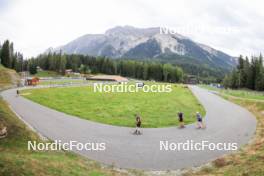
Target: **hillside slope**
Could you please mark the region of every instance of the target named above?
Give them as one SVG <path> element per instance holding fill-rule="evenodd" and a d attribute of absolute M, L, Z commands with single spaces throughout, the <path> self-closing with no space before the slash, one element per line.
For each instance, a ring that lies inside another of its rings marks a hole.
<path fill-rule="evenodd" d="M 20 79 L 18 74 L 14 70 L 3 67 L 5 66 L 0 65 L 0 90 L 15 86 L 18 84 Z"/>

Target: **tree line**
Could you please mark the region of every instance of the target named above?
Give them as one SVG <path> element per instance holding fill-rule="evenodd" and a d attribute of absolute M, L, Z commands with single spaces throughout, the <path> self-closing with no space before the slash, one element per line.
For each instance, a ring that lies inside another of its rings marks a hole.
<path fill-rule="evenodd" d="M 52 53 L 42 54 L 36 57 L 30 58 L 24 60 L 22 54 L 18 52 L 14 52 L 13 43 L 7 40 L 0 47 L 0 63 L 4 66 L 8 68 L 15 69 L 17 72 L 28 71 L 32 74 L 36 74 L 38 66 L 44 70 L 48 70 L 55 71 L 63 75 L 64 75 L 66 69 L 72 69 L 73 72 L 79 72 L 85 74 L 89 73 L 94 74 L 100 73 L 109 74 L 113 74 L 139 79 L 148 80 L 152 80 L 170 82 L 182 82 L 184 77 L 184 73 L 180 67 L 165 63 L 146 61 L 131 60 L 119 59 L 111 59 L 104 57 L 96 57 L 84 55 L 73 54 L 69 55 L 60 53 Z"/>
<path fill-rule="evenodd" d="M 248 57 L 244 58 L 242 55 L 239 57 L 237 66 L 230 74 L 226 75 L 223 81 L 223 83 L 224 87 L 229 88 L 237 89 L 238 88 L 246 88 L 254 90 L 263 91 L 264 91 L 264 70 L 263 61 L 263 57 L 260 53 L 260 57 L 252 56 L 250 61 Z"/>
<path fill-rule="evenodd" d="M 58 53 L 49 53 L 40 55 L 35 58 L 30 59 L 30 62 L 37 66 L 38 66 L 45 70 L 52 70 L 64 74 L 66 69 L 71 69 L 75 72 L 96 74 L 99 73 L 119 75 L 139 79 L 148 80 L 152 80 L 170 82 L 179 82 L 183 81 L 184 73 L 180 67 L 169 64 L 163 64 L 155 62 L 147 61 L 126 60 L 122 59 L 112 59 L 105 57 L 95 57 L 86 55 L 70 54 L 70 55 Z"/>

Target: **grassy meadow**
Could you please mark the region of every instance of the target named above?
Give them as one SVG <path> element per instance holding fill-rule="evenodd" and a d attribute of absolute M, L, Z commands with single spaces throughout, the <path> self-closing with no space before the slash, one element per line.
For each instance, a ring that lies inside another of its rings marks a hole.
<path fill-rule="evenodd" d="M 27 142 L 30 141 L 45 142 L 38 137 L 34 132 L 27 128 L 25 124 L 11 111 L 7 103 L 0 97 L 0 129 L 7 127 L 8 135 L 4 138 L 0 139 L 0 176 L 55 176 L 53 175 L 61 176 L 124 176 L 133 174 L 134 175 L 141 175 L 141 173 L 136 171 L 117 171 L 112 167 L 104 167 L 100 164 L 94 161 L 89 160 L 71 152 L 57 151 L 27 151 Z M 0 91 L 11 87 L 15 85 L 19 77 L 15 71 L 10 69 L 7 69 L 0 65 Z"/>
<path fill-rule="evenodd" d="M 221 89 L 209 86 L 210 85 L 200 85 L 200 87 L 219 92 L 219 93 L 228 95 L 241 98 L 256 100 L 264 100 L 264 92 L 260 92 L 251 90 L 246 90 L 240 89 L 236 90 L 232 89 Z"/>
<path fill-rule="evenodd" d="M 42 70 L 44 71 L 39 71 L 34 75 L 31 76 L 42 77 L 58 77 L 63 76 L 58 73 L 54 71 L 50 71 Z"/>
<path fill-rule="evenodd" d="M 70 74 L 68 75 L 64 75 L 60 73 L 54 71 L 46 70 L 43 70 L 39 71 L 35 74 L 30 76 L 43 77 L 53 77 L 53 78 L 65 76 L 74 77 L 79 77 L 79 75 Z"/>
<path fill-rule="evenodd" d="M 14 70 L 6 68 L 0 64 L 0 90 L 10 88 L 10 87 L 15 86 L 19 83 L 19 77 Z"/>
<path fill-rule="evenodd" d="M 0 140 L 0 175 L 3 176 L 52 176 L 54 175 L 61 176 L 114 176 L 127 175 L 127 173 L 117 172 L 113 168 L 107 167 L 103 168 L 99 163 L 86 159 L 76 154 L 70 152 L 58 151 L 27 151 L 27 142 L 30 141 L 45 142 L 40 139 L 36 134 L 28 129 L 11 111 L 6 103 L 0 98 L 0 126 L 6 126 L 8 130 L 8 134 L 6 138 Z"/>
<path fill-rule="evenodd" d="M 244 107 L 254 114 L 258 121 L 256 133 L 254 140 L 249 144 L 245 146 L 236 153 L 224 156 L 219 158 L 212 162 L 212 166 L 206 166 L 202 167 L 200 171 L 189 171 L 182 176 L 206 176 L 219 175 L 232 176 L 236 175 L 237 176 L 264 176 L 264 169 L 263 164 L 264 166 L 264 102 L 258 101 L 253 101 L 250 99 L 241 99 L 238 95 L 237 97 L 228 95 L 224 94 L 226 95 L 222 95 L 224 98 L 235 103 Z"/>
<path fill-rule="evenodd" d="M 82 84 L 89 83 L 91 82 L 83 79 L 54 79 L 52 80 L 40 80 L 39 85 L 60 85 L 75 84 Z"/>
<path fill-rule="evenodd" d="M 243 90 L 222 90 L 208 86 L 202 86 L 210 90 L 219 91 L 219 95 L 226 99 L 239 105 L 247 109 L 254 114 L 257 120 L 257 126 L 256 133 L 255 137 L 251 143 L 243 147 L 236 153 L 224 156 L 217 159 L 212 162 L 212 165 L 208 165 L 204 166 L 199 170 L 191 170 L 182 175 L 185 176 L 210 176 L 214 175 L 237 176 L 263 176 L 264 174 L 264 120 L 264 104 L 262 92 L 251 91 Z"/>
<path fill-rule="evenodd" d="M 108 93 L 94 92 L 92 86 L 80 87 L 53 88 L 25 90 L 21 93 L 27 98 L 38 103 L 68 114 L 76 116 L 85 119 L 112 125 L 134 127 L 135 123 L 135 114 L 139 114 L 142 118 L 142 127 L 162 127 L 178 125 L 177 114 L 178 110 L 184 112 L 185 116 L 185 123 L 191 123 L 195 121 L 195 112 L 200 111 L 204 116 L 205 111 L 189 89 L 181 85 L 172 84 L 172 92 L 166 93 L 146 93 L 142 91 L 135 93 Z"/>

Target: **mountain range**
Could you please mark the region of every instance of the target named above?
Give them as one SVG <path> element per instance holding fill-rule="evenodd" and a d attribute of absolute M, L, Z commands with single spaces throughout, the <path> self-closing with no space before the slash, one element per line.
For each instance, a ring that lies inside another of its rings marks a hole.
<path fill-rule="evenodd" d="M 204 44 L 198 43 L 185 36 L 179 34 L 161 33 L 159 27 L 151 28 L 137 28 L 130 26 L 118 26 L 108 30 L 103 34 L 88 34 L 80 37 L 62 46 L 54 48 L 50 48 L 45 52 L 60 52 L 68 54 L 81 54 L 95 56 L 106 56 L 114 59 L 118 58 L 141 59 L 149 59 L 165 61 L 182 64 L 191 64 L 202 65 L 211 68 L 220 68 L 228 71 L 236 65 L 236 59 L 229 55 Z"/>

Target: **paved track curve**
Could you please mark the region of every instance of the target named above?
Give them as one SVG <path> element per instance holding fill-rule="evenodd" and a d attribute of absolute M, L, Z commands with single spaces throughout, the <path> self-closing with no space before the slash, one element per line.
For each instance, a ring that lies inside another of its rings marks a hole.
<path fill-rule="evenodd" d="M 218 151 L 203 150 L 199 151 L 195 150 L 189 151 L 170 151 L 160 150 L 160 141 L 167 141 L 177 143 L 186 142 L 189 140 L 196 142 L 208 141 L 211 143 L 236 143 L 241 146 L 247 143 L 254 135 L 256 128 L 256 120 L 252 114 L 245 109 L 218 96 L 207 90 L 194 86 L 190 86 L 190 88 L 206 110 L 206 114 L 205 121 L 207 128 L 203 130 L 196 130 L 194 124 L 189 125 L 184 129 L 178 129 L 177 127 L 159 128 L 153 128 L 143 129 L 143 135 L 136 136 L 131 134 L 134 128 L 112 126 L 93 122 L 59 112 L 33 102 L 22 97 L 16 97 L 16 89 L 12 89 L 2 92 L 2 96 L 10 105 L 15 112 L 19 115 L 29 124 L 41 134 L 53 140 L 60 140 L 65 143 L 74 140 L 82 143 L 93 142 L 102 142 L 106 143 L 106 151 L 74 151 L 91 159 L 107 164 L 113 165 L 117 167 L 124 168 L 148 170 L 174 170 L 203 164 L 231 151 Z"/>

